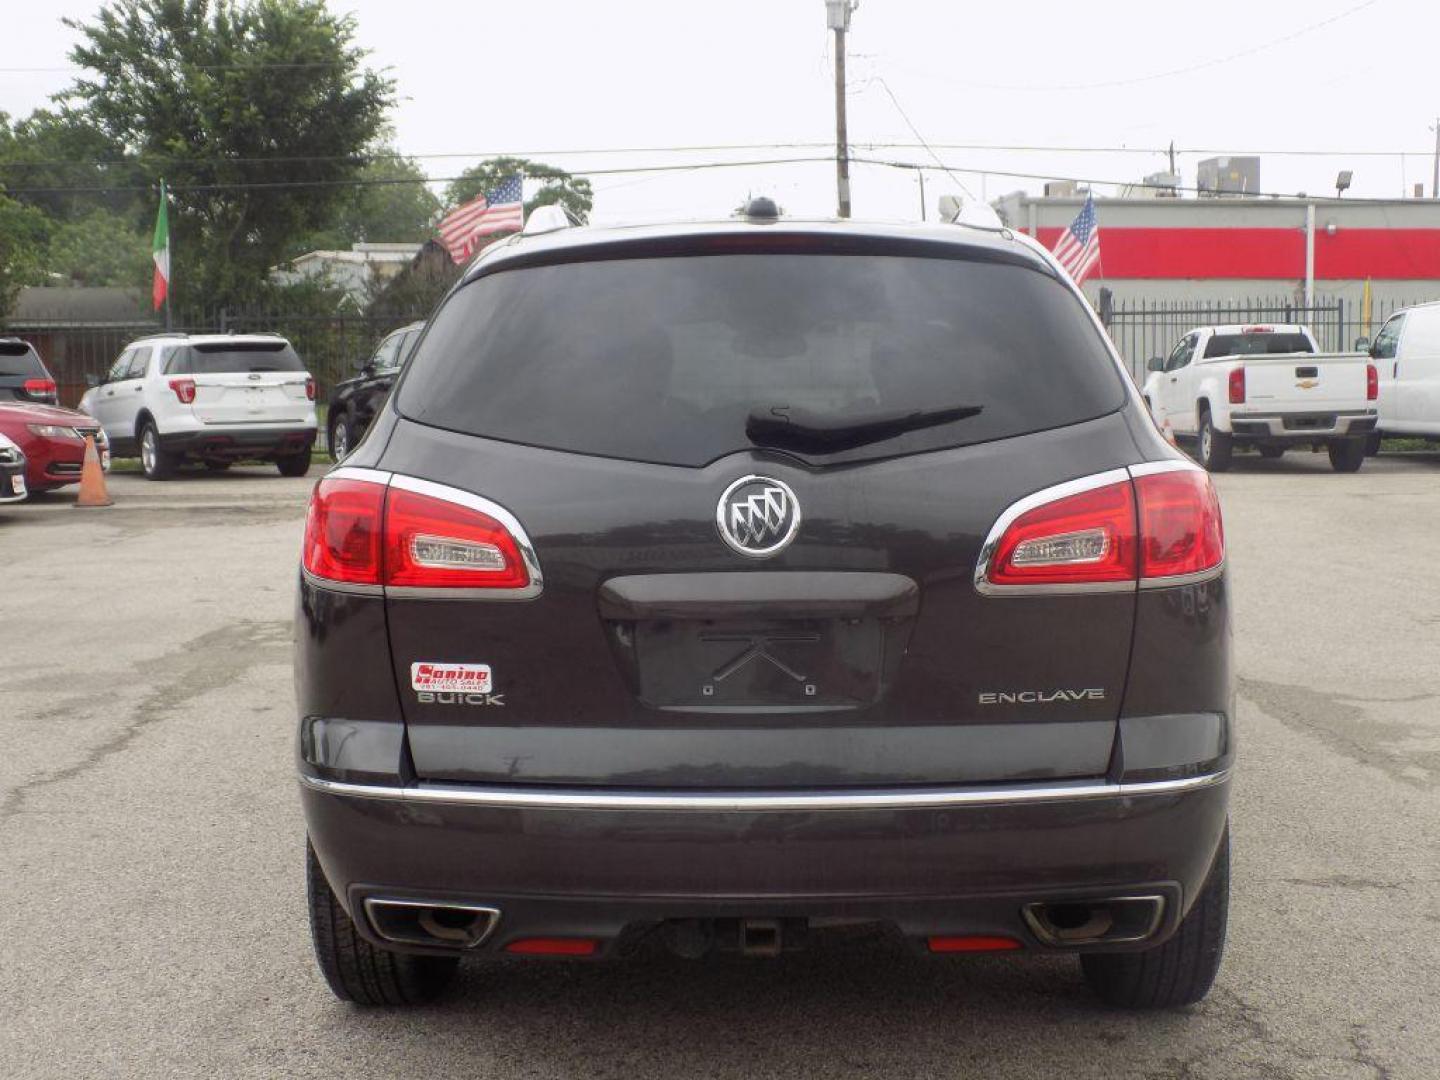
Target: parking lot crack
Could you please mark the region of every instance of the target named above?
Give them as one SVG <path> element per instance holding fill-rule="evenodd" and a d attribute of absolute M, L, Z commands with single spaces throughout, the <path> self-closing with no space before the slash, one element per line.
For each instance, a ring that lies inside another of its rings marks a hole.
<path fill-rule="evenodd" d="M 174 713 L 180 705 L 234 682 L 246 669 L 266 664 L 283 663 L 288 656 L 291 628 L 288 622 L 242 621 L 191 639 L 160 657 L 135 665 L 139 680 L 151 689 L 133 708 L 122 726 L 71 763 L 26 780 L 7 792 L 0 802 L 0 824 L 23 812 L 25 800 L 33 793 L 80 776 L 126 749 L 145 731 Z M 73 712 L 88 702 L 101 706 L 113 701 L 114 692 L 100 692 L 66 703 L 64 711 Z"/>

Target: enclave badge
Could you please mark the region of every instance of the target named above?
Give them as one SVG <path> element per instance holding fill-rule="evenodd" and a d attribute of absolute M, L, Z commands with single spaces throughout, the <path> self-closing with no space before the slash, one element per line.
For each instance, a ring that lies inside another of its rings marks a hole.
<path fill-rule="evenodd" d="M 782 481 L 758 475 L 748 475 L 737 480 L 726 488 L 717 505 L 716 520 L 718 531 L 727 545 L 740 554 L 753 558 L 762 558 L 776 554 L 788 546 L 796 534 L 801 522 L 800 508 L 793 491 Z"/>

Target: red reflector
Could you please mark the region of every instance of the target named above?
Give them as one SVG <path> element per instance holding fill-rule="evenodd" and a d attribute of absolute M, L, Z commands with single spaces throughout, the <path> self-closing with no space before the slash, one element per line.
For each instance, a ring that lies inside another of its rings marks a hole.
<path fill-rule="evenodd" d="M 1141 543 L 1141 574 L 1145 579 L 1198 573 L 1217 567 L 1224 558 L 1223 528 L 1218 500 L 1208 475 L 1198 470 L 1185 469 L 1139 476 L 1135 482 L 1139 508 Z"/>
<path fill-rule="evenodd" d="M 194 380 L 189 378 L 174 378 L 169 381 L 169 386 L 175 393 L 180 402 L 186 404 L 192 404 L 196 397 L 196 385 Z"/>
<path fill-rule="evenodd" d="M 381 580 L 381 521 L 386 488 L 382 485 L 359 480 L 324 478 L 316 485 L 308 508 L 303 546 L 303 565 L 308 572 L 323 579 L 358 584 L 379 585 Z"/>
<path fill-rule="evenodd" d="M 1136 580 L 1136 524 L 1134 498 L 1128 479 L 1061 498 L 1023 513 L 1009 526 L 997 544 L 987 576 L 996 585 L 1069 584 Z"/>
<path fill-rule="evenodd" d="M 396 586 L 451 588 L 523 588 L 529 584 L 529 576 L 515 539 L 503 524 L 481 511 L 393 486 L 390 491 L 385 520 L 385 585 Z"/>
<path fill-rule="evenodd" d="M 1246 380 L 1244 367 L 1237 367 L 1230 372 L 1228 380 L 1228 400 L 1230 404 L 1244 404 L 1246 400 Z"/>
<path fill-rule="evenodd" d="M 314 378 L 306 378 L 305 389 L 307 399 L 313 401 L 316 399 L 316 384 Z"/>
<path fill-rule="evenodd" d="M 1023 948 L 1018 940 L 1003 936 L 967 935 L 965 936 L 932 936 L 927 939 L 928 949 L 934 953 L 955 953 L 1009 951 Z"/>
<path fill-rule="evenodd" d="M 577 938 L 527 938 L 514 941 L 504 946 L 507 953 L 530 955 L 579 956 L 593 955 L 599 949 L 599 942 L 593 939 Z"/>
<path fill-rule="evenodd" d="M 52 379 L 26 379 L 23 385 L 23 389 L 26 394 L 33 397 L 54 397 L 57 392 L 57 385 Z"/>
<path fill-rule="evenodd" d="M 1374 401 L 1378 399 L 1378 373 L 1374 364 L 1367 364 L 1366 379 L 1367 377 L 1367 390 L 1366 392 L 1367 400 Z"/>

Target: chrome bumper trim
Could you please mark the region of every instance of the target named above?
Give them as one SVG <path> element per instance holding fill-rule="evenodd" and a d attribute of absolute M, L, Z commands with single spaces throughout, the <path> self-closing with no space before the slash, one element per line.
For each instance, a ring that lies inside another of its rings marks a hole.
<path fill-rule="evenodd" d="M 1054 783 L 948 789 L 821 791 L 805 793 L 761 792 L 716 793 L 667 791 L 650 793 L 606 790 L 589 791 L 426 784 L 404 787 L 341 782 L 300 774 L 301 785 L 315 791 L 338 796 L 416 804 L 438 804 L 489 808 L 616 811 L 712 812 L 716 813 L 844 811 L 1003 806 L 1179 795 L 1225 783 L 1231 774 L 1228 770 L 1189 778 L 1116 784 L 1094 780 Z"/>

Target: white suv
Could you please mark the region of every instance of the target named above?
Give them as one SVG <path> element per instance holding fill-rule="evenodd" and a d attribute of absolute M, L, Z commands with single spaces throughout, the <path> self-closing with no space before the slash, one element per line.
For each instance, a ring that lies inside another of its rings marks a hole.
<path fill-rule="evenodd" d="M 278 335 L 202 335 L 166 334 L 142 339 L 127 346 L 103 380 L 86 392 L 78 407 L 100 421 L 117 456 L 140 456 L 145 476 L 153 480 L 167 479 L 187 457 L 218 471 L 243 458 L 273 461 L 284 476 L 302 477 L 308 470 L 317 429 L 314 382 L 290 343 Z"/>

